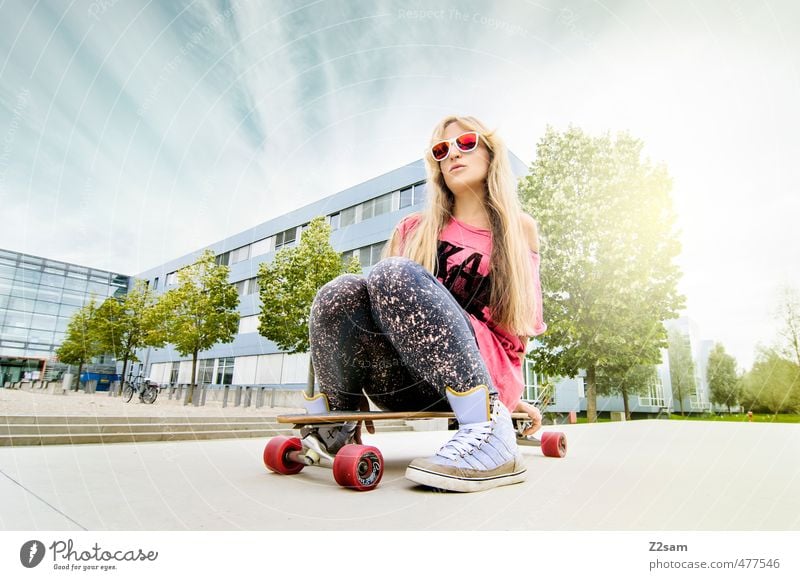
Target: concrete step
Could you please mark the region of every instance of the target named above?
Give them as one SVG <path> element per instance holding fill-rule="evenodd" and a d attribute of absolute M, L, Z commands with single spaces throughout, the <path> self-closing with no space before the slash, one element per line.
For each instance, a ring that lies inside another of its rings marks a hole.
<path fill-rule="evenodd" d="M 290 436 L 299 436 L 299 430 L 292 429 L 289 425 L 281 425 L 265 421 L 249 422 L 240 421 L 232 423 L 156 423 L 76 424 L 22 424 L 0 425 L 0 446 L 23 446 L 130 442 L 169 441 L 238 438 L 271 437 L 279 435 Z M 378 429 L 382 432 L 408 431 L 412 429 L 401 423 L 397 424 L 383 424 Z"/>

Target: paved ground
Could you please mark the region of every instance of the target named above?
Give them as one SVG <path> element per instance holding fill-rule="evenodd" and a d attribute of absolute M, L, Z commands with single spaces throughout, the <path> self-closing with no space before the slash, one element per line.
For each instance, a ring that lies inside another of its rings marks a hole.
<path fill-rule="evenodd" d="M 727 424 L 667 421 L 638 421 L 629 423 L 559 426 L 569 437 L 568 457 L 560 459 L 545 458 L 534 448 L 524 448 L 529 474 L 526 483 L 474 494 L 438 493 L 416 486 L 402 477 L 407 463 L 416 456 L 427 455 L 449 436 L 446 432 L 378 433 L 367 440 L 382 449 L 387 465 L 382 483 L 375 491 L 360 493 L 338 488 L 329 470 L 308 468 L 296 476 L 282 476 L 266 472 L 260 459 L 265 441 L 256 439 L 194 442 L 0 448 L 0 529 L 5 530 L 455 530 L 800 530 L 800 428 L 796 425 Z"/>

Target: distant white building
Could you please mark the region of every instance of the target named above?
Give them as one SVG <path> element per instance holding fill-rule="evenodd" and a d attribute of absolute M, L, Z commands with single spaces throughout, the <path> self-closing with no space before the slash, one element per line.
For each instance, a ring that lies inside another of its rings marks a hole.
<path fill-rule="evenodd" d="M 697 324 L 687 317 L 665 321 L 666 330 L 674 328 L 689 338 L 694 367 L 696 390 L 686 395 L 683 401 L 684 412 L 703 412 L 712 410 L 707 375 L 708 359 L 714 344 L 712 340 L 701 339 Z M 675 413 L 680 410 L 680 405 L 673 395 L 669 361 L 669 353 L 667 349 L 661 349 L 661 361 L 656 367 L 656 373 L 653 382 L 648 387 L 646 394 L 630 396 L 628 402 L 631 413 L 658 414 L 663 408 Z M 581 370 L 577 377 L 560 379 L 555 385 L 555 395 L 546 411 L 565 413 L 571 411 L 586 412 L 586 382 L 585 371 Z M 526 362 L 526 381 L 528 385 L 524 398 L 534 400 L 540 399 L 540 378 L 535 374 L 531 361 Z M 624 403 L 621 396 L 604 397 L 597 396 L 597 412 L 624 412 Z"/>

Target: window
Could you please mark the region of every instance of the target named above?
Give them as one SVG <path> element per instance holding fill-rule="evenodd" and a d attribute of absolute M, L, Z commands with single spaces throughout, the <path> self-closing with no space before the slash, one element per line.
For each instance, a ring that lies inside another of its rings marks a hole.
<path fill-rule="evenodd" d="M 258 314 L 253 316 L 246 316 L 241 318 L 239 328 L 239 334 L 243 334 L 252 333 L 258 332 L 259 320 Z"/>
<path fill-rule="evenodd" d="M 340 215 L 341 214 L 337 213 L 330 216 L 329 217 L 329 223 L 333 232 L 339 229 L 340 225 Z"/>
<path fill-rule="evenodd" d="M 248 245 L 239 248 L 230 252 L 229 264 L 231 265 L 249 259 L 250 255 L 250 246 Z"/>
<path fill-rule="evenodd" d="M 270 237 L 259 241 L 252 244 L 251 249 L 251 257 L 259 256 L 266 254 L 274 249 L 274 237 Z"/>
<path fill-rule="evenodd" d="M 377 244 L 373 244 L 370 248 L 370 267 L 376 264 L 380 261 L 382 252 L 384 248 L 386 242 L 382 242 Z"/>
<path fill-rule="evenodd" d="M 85 292 L 87 285 L 87 279 L 77 279 L 69 277 L 65 279 L 65 284 L 64 288 L 67 290 L 72 290 L 78 292 Z"/>
<path fill-rule="evenodd" d="M 228 265 L 230 252 L 226 252 L 217 256 L 216 255 L 215 261 L 217 265 Z"/>
<path fill-rule="evenodd" d="M 374 217 L 374 205 L 375 199 L 366 201 L 362 205 L 362 221 Z"/>
<path fill-rule="evenodd" d="M 255 277 L 249 279 L 249 283 L 247 289 L 247 295 L 257 294 L 259 290 L 258 279 Z"/>
<path fill-rule="evenodd" d="M 375 208 L 374 211 L 374 216 L 378 216 L 387 213 L 391 212 L 392 200 L 393 193 L 389 193 L 381 196 L 373 200 Z"/>
<path fill-rule="evenodd" d="M 48 314 L 57 315 L 59 311 L 59 304 L 51 302 L 37 302 L 35 306 L 35 312 L 41 314 Z"/>
<path fill-rule="evenodd" d="M 234 364 L 234 357 L 218 358 L 218 363 L 215 384 L 226 385 L 230 385 L 232 381 Z"/>
<path fill-rule="evenodd" d="M 400 209 L 413 205 L 413 187 L 409 186 L 400 190 Z"/>
<path fill-rule="evenodd" d="M 392 193 L 389 193 L 367 201 L 362 204 L 362 212 L 361 221 L 362 221 L 390 212 L 391 210 Z"/>
<path fill-rule="evenodd" d="M 358 258 L 361 267 L 365 268 L 373 266 L 379 262 L 386 242 L 385 241 L 345 252 L 342 255 L 343 262 L 347 262 L 354 256 Z"/>
<path fill-rule="evenodd" d="M 158 288 L 159 278 L 157 277 L 154 279 L 153 290 L 157 290 Z"/>
<path fill-rule="evenodd" d="M 165 283 L 165 286 L 175 285 L 177 280 L 176 279 L 176 272 L 172 272 L 167 275 Z"/>
<path fill-rule="evenodd" d="M 413 186 L 414 192 L 414 205 L 419 204 L 425 202 L 426 192 L 426 185 L 424 181 L 418 183 Z"/>
<path fill-rule="evenodd" d="M 295 227 L 276 234 L 275 239 L 275 249 L 277 250 L 283 247 L 293 245 L 296 240 L 296 232 L 297 228 Z"/>
<path fill-rule="evenodd" d="M 34 328 L 42 330 L 49 330 L 51 331 L 55 329 L 56 322 L 57 320 L 55 316 L 49 315 L 40 314 L 36 314 L 32 316 L 31 324 L 31 328 Z"/>
<path fill-rule="evenodd" d="M 349 250 L 341 254 L 343 263 L 347 263 L 355 256 L 360 262 L 360 249 L 356 249 L 354 250 Z"/>
<path fill-rule="evenodd" d="M 169 384 L 173 385 L 177 384 L 178 380 L 180 363 L 178 361 L 174 361 L 171 366 L 170 373 Z"/>
<path fill-rule="evenodd" d="M 353 206 L 344 210 L 340 212 L 340 228 L 343 228 L 353 224 L 356 222 L 356 206 Z"/>
<path fill-rule="evenodd" d="M 214 359 L 201 359 L 199 362 L 199 366 L 198 370 L 197 379 L 198 384 L 211 384 L 213 377 Z"/>

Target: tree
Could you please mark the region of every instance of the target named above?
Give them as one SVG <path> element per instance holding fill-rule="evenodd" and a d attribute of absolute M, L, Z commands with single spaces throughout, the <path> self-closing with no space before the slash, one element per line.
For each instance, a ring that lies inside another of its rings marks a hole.
<path fill-rule="evenodd" d="M 78 364 L 77 378 L 73 390 L 78 390 L 83 365 L 87 364 L 96 356 L 103 354 L 96 332 L 97 306 L 93 296 L 89 302 L 74 313 L 68 324 L 63 342 L 56 351 L 58 361 L 69 365 Z"/>
<path fill-rule="evenodd" d="M 624 409 L 626 420 L 631 420 L 630 406 L 628 397 L 635 395 L 645 395 L 652 391 L 657 381 L 656 369 L 654 365 L 644 364 L 628 368 L 605 367 L 598 371 L 597 380 L 597 394 L 602 395 L 620 395 L 623 399 Z"/>
<path fill-rule="evenodd" d="M 240 317 L 238 311 L 239 297 L 235 287 L 228 282 L 229 268 L 224 265 L 216 265 L 214 254 L 209 248 L 191 265 L 177 272 L 178 286 L 168 291 L 161 296 L 156 305 L 148 314 L 145 324 L 152 330 L 148 340 L 158 344 L 172 343 L 181 356 L 192 355 L 192 374 L 187 403 L 192 403 L 196 379 L 198 353 L 220 343 L 231 343 L 237 334 Z"/>
<path fill-rule="evenodd" d="M 260 296 L 262 307 L 259 317 L 259 334 L 276 343 L 282 350 L 294 353 L 304 353 L 310 349 L 308 323 L 312 302 L 318 291 L 323 285 L 344 273 L 361 274 L 361 267 L 357 258 L 353 257 L 345 264 L 341 256 L 330 244 L 331 227 L 326 222 L 322 216 L 313 219 L 303 231 L 297 247 L 280 249 L 271 263 L 261 263 L 258 275 Z M 313 394 L 314 382 L 313 365 L 310 360 L 307 388 L 309 394 Z"/>
<path fill-rule="evenodd" d="M 780 300 L 776 313 L 776 317 L 781 324 L 780 335 L 782 339 L 781 350 L 784 357 L 793 359 L 796 364 L 800 366 L 800 295 L 795 287 L 787 285 L 780 290 Z"/>
<path fill-rule="evenodd" d="M 723 344 L 716 343 L 709 356 L 707 371 L 707 379 L 709 386 L 711 403 L 727 406 L 730 415 L 732 406 L 738 406 L 740 402 L 742 384 L 736 372 L 736 362 L 734 358 L 726 353 Z"/>
<path fill-rule="evenodd" d="M 642 143 L 625 133 L 593 137 L 574 127 L 561 134 L 549 128 L 537 147 L 537 158 L 519 185 L 523 206 L 538 221 L 542 246 L 541 278 L 548 331 L 536 338 L 542 345 L 529 355 L 537 371 L 550 376 L 576 376 L 581 368 L 586 370 L 587 420 L 596 421 L 597 375 L 603 368 L 613 372 L 661 362 L 660 349 L 666 347 L 666 331 L 662 321 L 676 317 L 686 301 L 676 290 L 680 273 L 673 261 L 681 249 L 673 228 L 675 219 L 669 194 L 672 185 L 666 169 L 641 158 Z"/>
<path fill-rule="evenodd" d="M 684 414 L 683 400 L 696 392 L 695 370 L 689 337 L 673 327 L 669 333 L 669 356 L 670 376 L 673 398 L 677 398 L 682 417 Z"/>
<path fill-rule="evenodd" d="M 98 335 L 103 351 L 113 353 L 116 359 L 123 361 L 122 377 L 124 382 L 129 361 L 138 361 L 136 350 L 148 346 L 163 347 L 163 342 L 157 342 L 153 333 L 151 311 L 155 306 L 156 300 L 148 285 L 142 280 L 136 280 L 134 287 L 130 292 L 120 297 L 108 297 L 98 309 Z"/>
<path fill-rule="evenodd" d="M 782 356 L 780 351 L 774 348 L 766 348 L 762 347 L 752 368 L 743 378 L 743 403 L 748 410 L 765 411 L 777 414 L 781 412 L 800 412 L 800 366 Z"/>

